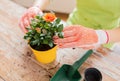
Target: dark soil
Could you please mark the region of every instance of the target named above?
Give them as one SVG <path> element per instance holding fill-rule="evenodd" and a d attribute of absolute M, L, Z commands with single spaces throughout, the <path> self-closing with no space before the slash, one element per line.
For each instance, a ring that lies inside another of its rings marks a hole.
<path fill-rule="evenodd" d="M 51 47 L 48 45 L 44 44 L 42 45 L 39 47 L 38 47 L 34 45 L 35 46 L 31 46 L 32 48 L 38 51 L 46 51 L 50 49 L 51 49 Z M 56 46 L 55 44 L 52 48 L 54 48 Z"/>

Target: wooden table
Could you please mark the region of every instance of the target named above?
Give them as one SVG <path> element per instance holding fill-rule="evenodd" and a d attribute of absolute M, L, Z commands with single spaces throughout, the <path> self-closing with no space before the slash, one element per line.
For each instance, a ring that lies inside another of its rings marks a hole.
<path fill-rule="evenodd" d="M 26 9 L 14 3 L 9 0 L 0 0 L 0 81 L 49 81 L 49 80 L 60 67 L 63 64 L 71 64 L 83 55 L 83 54 L 87 51 L 79 48 L 73 49 L 72 48 L 66 49 L 58 49 L 56 61 L 50 64 L 45 65 L 37 62 L 34 58 L 32 52 L 28 46 L 26 42 L 23 38 L 24 35 L 20 29 L 18 25 L 18 20 Z M 99 51 L 103 53 L 95 53 L 89 57 L 89 59 L 80 67 L 79 71 L 83 76 L 84 70 L 90 67 L 94 67 L 98 69 L 102 72 L 103 77 L 103 81 L 119 81 L 120 79 L 120 54 L 117 54 L 108 50 L 104 48 L 103 48 Z"/>

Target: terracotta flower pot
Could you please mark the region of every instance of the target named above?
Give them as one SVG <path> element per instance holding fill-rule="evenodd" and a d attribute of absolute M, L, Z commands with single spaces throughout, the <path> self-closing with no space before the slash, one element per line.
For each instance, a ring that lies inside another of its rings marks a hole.
<path fill-rule="evenodd" d="M 56 56 L 57 46 L 53 47 L 52 49 L 45 51 L 38 51 L 32 48 L 31 48 L 37 60 L 38 61 L 45 64 L 53 62 L 56 58 Z"/>

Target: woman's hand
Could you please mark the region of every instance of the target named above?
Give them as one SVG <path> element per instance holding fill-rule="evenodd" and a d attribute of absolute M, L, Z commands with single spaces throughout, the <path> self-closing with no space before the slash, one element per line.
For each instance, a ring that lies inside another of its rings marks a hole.
<path fill-rule="evenodd" d="M 30 25 L 31 19 L 35 17 L 38 13 L 42 14 L 42 11 L 37 7 L 32 7 L 28 9 L 21 18 L 19 22 L 19 25 L 20 27 L 23 31 L 25 34 L 27 32 L 26 27 L 28 27 Z"/>
<path fill-rule="evenodd" d="M 106 43 L 108 40 L 108 36 L 106 32 L 102 30 L 95 30 L 88 28 L 78 25 L 75 25 L 71 26 L 65 27 L 64 31 L 63 29 L 64 38 L 62 39 L 57 38 L 59 37 L 54 37 L 54 40 L 56 44 L 58 44 L 59 47 L 62 48 L 74 47 L 78 47 L 90 49 L 95 48 L 95 46 Z"/>

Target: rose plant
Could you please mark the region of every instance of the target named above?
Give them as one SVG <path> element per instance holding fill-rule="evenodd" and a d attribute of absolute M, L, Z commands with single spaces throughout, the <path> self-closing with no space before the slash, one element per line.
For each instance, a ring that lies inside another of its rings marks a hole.
<path fill-rule="evenodd" d="M 58 37 L 63 38 L 62 32 L 63 28 L 63 24 L 60 24 L 61 19 L 56 17 L 54 13 L 45 13 L 42 15 L 38 14 L 34 19 L 32 19 L 30 26 L 31 27 L 27 27 L 28 32 L 25 34 L 24 39 L 28 40 L 28 43 L 33 49 L 43 51 L 48 50 L 54 47 L 55 45 L 53 40 L 53 36 L 58 35 Z"/>

